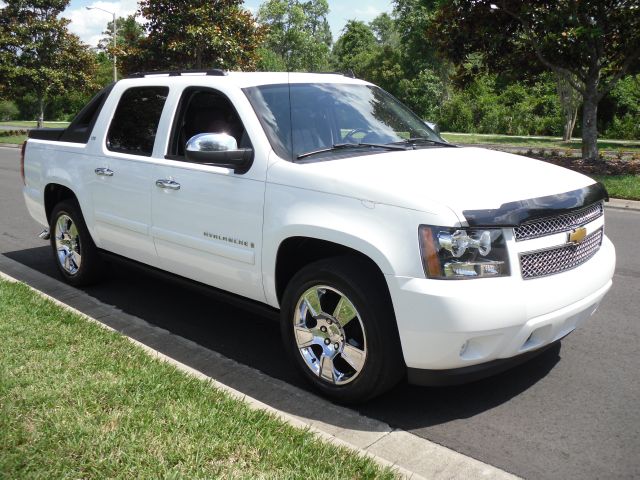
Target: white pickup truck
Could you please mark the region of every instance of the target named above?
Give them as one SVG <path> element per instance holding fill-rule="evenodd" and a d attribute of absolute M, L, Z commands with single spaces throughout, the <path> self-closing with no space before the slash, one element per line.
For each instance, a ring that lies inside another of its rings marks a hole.
<path fill-rule="evenodd" d="M 116 255 L 280 309 L 282 335 L 286 349 L 303 375 L 324 395 L 341 402 L 362 401 L 384 392 L 406 376 L 411 383 L 430 385 L 458 383 L 501 371 L 530 357 L 563 338 L 591 316 L 611 286 L 616 250 L 604 233 L 605 188 L 586 176 L 532 159 L 476 148 L 460 148 L 448 143 L 396 99 L 371 83 L 335 74 L 209 72 L 169 72 L 139 75 L 119 81 L 98 94 L 66 129 L 32 130 L 23 150 L 24 197 L 32 217 L 48 229 L 54 258 L 64 280 L 77 286 L 98 280 L 105 254 Z"/>

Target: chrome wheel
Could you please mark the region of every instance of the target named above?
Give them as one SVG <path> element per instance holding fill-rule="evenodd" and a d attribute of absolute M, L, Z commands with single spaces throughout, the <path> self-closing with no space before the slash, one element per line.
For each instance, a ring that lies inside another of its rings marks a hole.
<path fill-rule="evenodd" d="M 296 304 L 294 318 L 294 335 L 298 350 L 308 368 L 318 377 L 334 385 L 345 385 L 358 377 L 364 367 L 367 355 L 367 346 L 364 327 L 360 316 L 350 299 L 335 288 L 319 285 L 308 289 L 301 296 Z"/>
<path fill-rule="evenodd" d="M 70 275 L 75 275 L 80 268 L 82 259 L 80 245 L 80 236 L 76 225 L 71 217 L 65 214 L 61 214 L 56 221 L 54 235 L 56 252 L 59 263 L 63 270 Z"/>

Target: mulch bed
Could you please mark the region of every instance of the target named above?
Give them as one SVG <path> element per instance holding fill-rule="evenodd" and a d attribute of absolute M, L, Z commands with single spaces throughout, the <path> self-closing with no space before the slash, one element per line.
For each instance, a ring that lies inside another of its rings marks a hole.
<path fill-rule="evenodd" d="M 636 159 L 625 160 L 608 158 L 608 159 L 596 161 L 588 161 L 580 158 L 560 157 L 541 157 L 538 159 L 557 165 L 582 173 L 590 175 L 640 175 L 640 160 Z"/>

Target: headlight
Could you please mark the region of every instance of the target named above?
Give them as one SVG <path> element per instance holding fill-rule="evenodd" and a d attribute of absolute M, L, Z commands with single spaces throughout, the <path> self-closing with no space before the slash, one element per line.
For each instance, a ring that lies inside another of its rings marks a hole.
<path fill-rule="evenodd" d="M 419 237 L 424 270 L 427 277 L 437 279 L 459 279 L 509 276 L 509 267 L 508 256 L 504 237 L 501 229 L 452 228 L 422 225 L 419 228 Z"/>

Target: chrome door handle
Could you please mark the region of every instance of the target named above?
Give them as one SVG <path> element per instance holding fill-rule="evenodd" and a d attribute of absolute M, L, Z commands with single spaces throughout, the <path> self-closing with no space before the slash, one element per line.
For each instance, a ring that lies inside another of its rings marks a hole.
<path fill-rule="evenodd" d="M 173 180 L 167 179 L 158 179 L 155 183 L 157 187 L 163 188 L 166 189 L 179 190 L 181 186 L 181 185 Z"/>
<path fill-rule="evenodd" d="M 97 168 L 94 170 L 96 174 L 102 176 L 106 176 L 110 177 L 114 175 L 114 172 L 108 168 L 100 167 L 101 168 Z"/>

